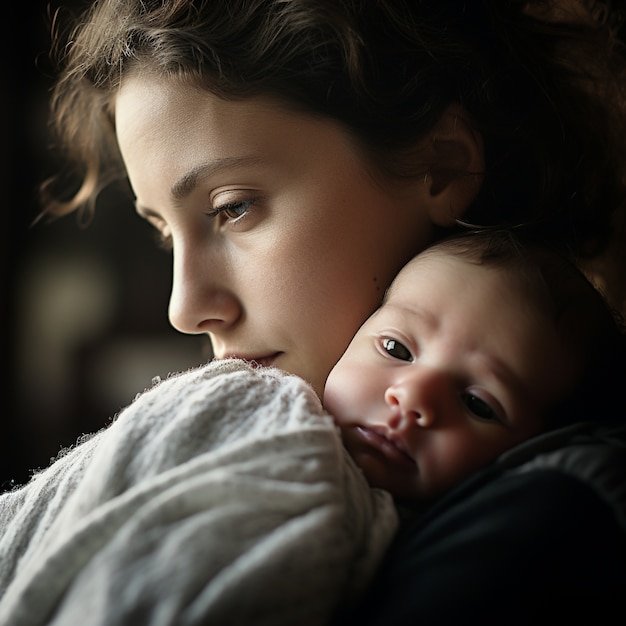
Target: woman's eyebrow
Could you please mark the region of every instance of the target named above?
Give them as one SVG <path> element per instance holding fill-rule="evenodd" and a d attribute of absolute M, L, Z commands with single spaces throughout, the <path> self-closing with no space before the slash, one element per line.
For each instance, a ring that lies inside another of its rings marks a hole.
<path fill-rule="evenodd" d="M 171 198 L 175 201 L 180 201 L 190 194 L 196 187 L 200 179 L 208 177 L 222 171 L 252 166 L 261 163 L 261 159 L 256 156 L 239 156 L 235 157 L 225 157 L 208 162 L 199 164 L 184 174 L 176 181 L 172 185 L 170 191 Z"/>
<path fill-rule="evenodd" d="M 217 173 L 229 170 L 235 170 L 241 168 L 253 166 L 257 166 L 263 162 L 262 158 L 255 156 L 239 156 L 237 157 L 225 157 L 197 165 L 192 168 L 173 183 L 170 189 L 170 196 L 174 202 L 178 202 L 182 200 L 192 192 L 201 180 Z M 158 212 L 135 201 L 135 207 L 138 214 L 142 217 L 146 219 L 152 218 L 157 219 L 162 219 Z"/>

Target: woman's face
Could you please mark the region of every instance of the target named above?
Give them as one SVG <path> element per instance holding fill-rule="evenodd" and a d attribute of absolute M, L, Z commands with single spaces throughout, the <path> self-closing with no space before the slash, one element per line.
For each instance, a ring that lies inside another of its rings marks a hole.
<path fill-rule="evenodd" d="M 291 111 L 266 97 L 227 101 L 193 87 L 151 75 L 137 75 L 125 79 L 115 103 L 117 137 L 140 215 L 153 224 L 173 247 L 173 284 L 169 310 L 170 323 L 182 333 L 209 334 L 216 358 L 235 356 L 273 365 L 303 377 L 321 394 L 327 375 L 364 319 L 379 305 L 384 292 L 401 266 L 432 239 L 428 188 L 422 180 L 399 182 L 374 179 L 354 142 L 336 122 Z"/>

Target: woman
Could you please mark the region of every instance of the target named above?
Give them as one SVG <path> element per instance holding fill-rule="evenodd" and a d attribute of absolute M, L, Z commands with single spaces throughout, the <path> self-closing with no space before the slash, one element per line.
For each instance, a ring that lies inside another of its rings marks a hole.
<path fill-rule="evenodd" d="M 236 356 L 279 367 L 306 378 L 320 395 L 327 376 L 361 322 L 374 310 L 395 273 L 412 256 L 460 221 L 505 226 L 534 222 L 555 244 L 571 247 L 590 262 L 607 249 L 612 217 L 624 208 L 624 54 L 616 38 L 619 17 L 602 3 L 552 2 L 233 1 L 215 2 L 110 0 L 96 3 L 61 46 L 64 66 L 53 97 L 54 118 L 62 145 L 83 181 L 69 202 L 50 203 L 51 214 L 92 207 L 98 192 L 112 181 L 129 178 L 138 212 L 154 225 L 174 251 L 174 283 L 170 305 L 170 322 L 184 333 L 209 333 L 216 358 Z M 563 473 L 522 466 L 521 471 L 486 476 L 446 499 L 399 538 L 360 615 L 365 623 L 395 623 L 412 619 L 443 624 L 469 614 L 483 622 L 507 621 L 536 622 L 546 615 L 582 614 L 617 598 L 626 578 L 614 545 L 623 545 L 623 530 L 593 489 Z M 616 273 L 602 262 L 593 260 L 607 282 Z M 578 562 L 566 559 L 577 549 Z M 576 518 L 576 534 L 567 526 Z"/>

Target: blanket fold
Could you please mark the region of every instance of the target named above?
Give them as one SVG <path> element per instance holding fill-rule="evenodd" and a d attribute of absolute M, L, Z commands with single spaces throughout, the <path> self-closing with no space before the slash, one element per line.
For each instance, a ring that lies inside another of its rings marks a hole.
<path fill-rule="evenodd" d="M 163 380 L 142 394 L 106 428 L 67 451 L 23 487 L 0 497 L 0 624 L 8 626 L 67 625 L 280 624 L 324 624 L 341 604 L 356 599 L 371 577 L 398 524 L 396 513 L 389 494 L 369 488 L 358 468 L 344 450 L 338 431 L 310 387 L 301 380 L 273 369 L 254 369 L 238 360 L 216 362 Z"/>

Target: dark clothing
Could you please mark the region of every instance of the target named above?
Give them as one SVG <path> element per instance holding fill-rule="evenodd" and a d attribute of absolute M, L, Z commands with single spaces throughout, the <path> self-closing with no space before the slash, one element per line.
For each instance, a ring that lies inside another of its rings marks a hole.
<path fill-rule="evenodd" d="M 571 429 L 541 437 L 517 448 L 455 490 L 424 514 L 407 524 L 398 535 L 357 613 L 340 617 L 339 623 L 371 626 L 401 624 L 437 625 L 460 624 L 492 624 L 521 625 L 585 623 L 593 626 L 626 623 L 626 447 L 621 431 L 610 434 Z"/>

